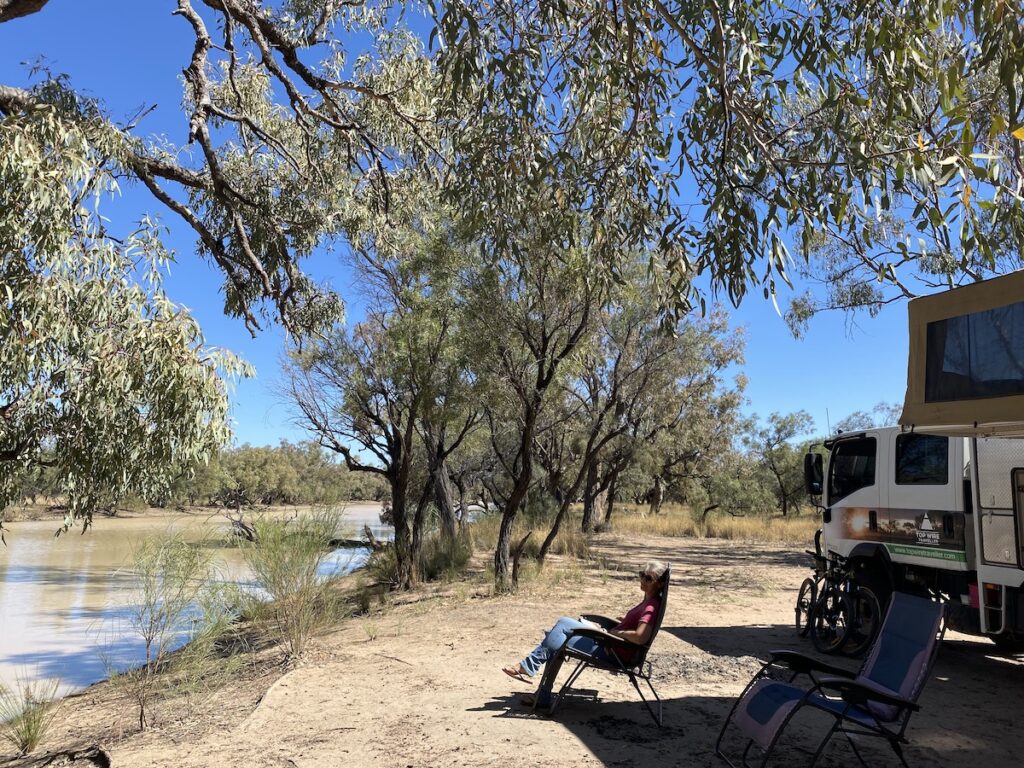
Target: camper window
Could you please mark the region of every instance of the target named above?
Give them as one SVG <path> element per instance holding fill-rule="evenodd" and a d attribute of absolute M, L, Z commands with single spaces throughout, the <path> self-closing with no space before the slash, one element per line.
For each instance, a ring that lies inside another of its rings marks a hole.
<path fill-rule="evenodd" d="M 927 323 L 925 402 L 953 401 L 1024 394 L 1024 301 Z"/>
<path fill-rule="evenodd" d="M 834 444 L 829 464 L 829 505 L 840 499 L 862 488 L 874 485 L 875 477 L 876 441 L 874 437 L 862 438 L 838 441 Z"/>
<path fill-rule="evenodd" d="M 949 441 L 947 437 L 914 433 L 908 433 L 896 436 L 895 465 L 895 480 L 896 484 L 931 485 L 945 485 L 948 481 L 948 463 Z"/>

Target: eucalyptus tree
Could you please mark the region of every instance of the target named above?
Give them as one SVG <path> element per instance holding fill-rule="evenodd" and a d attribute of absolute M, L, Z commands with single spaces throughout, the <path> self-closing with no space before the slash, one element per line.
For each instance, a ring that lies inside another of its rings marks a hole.
<path fill-rule="evenodd" d="M 501 499 L 502 517 L 494 559 L 496 584 L 499 589 L 511 589 L 510 552 L 511 534 L 517 516 L 536 478 L 534 472 L 536 442 L 542 417 L 556 396 L 561 379 L 590 332 L 607 290 L 585 249 L 578 244 L 550 239 L 553 232 L 544 225 L 567 214 L 541 201 L 534 209 L 517 212 L 522 227 L 518 241 L 510 249 L 490 256 L 466 277 L 460 309 L 461 342 L 469 351 L 470 370 L 479 382 L 485 419 L 500 478 L 489 487 Z"/>
<path fill-rule="evenodd" d="M 747 438 L 749 447 L 765 473 L 774 492 L 778 506 L 784 517 L 791 510 L 799 508 L 800 498 L 804 495 L 802 469 L 803 446 L 795 444 L 797 438 L 810 432 L 813 428 L 813 421 L 807 412 L 799 411 L 791 414 L 770 413 L 766 423 L 759 423 Z"/>
<path fill-rule="evenodd" d="M 689 328 L 664 329 L 657 302 L 651 300 L 653 285 L 636 268 L 626 273 L 627 279 L 611 288 L 607 306 L 596 311 L 594 326 L 585 344 L 580 345 L 577 364 L 569 368 L 558 389 L 564 404 L 538 441 L 543 450 L 539 454 L 548 475 L 548 483 L 560 506 L 538 556 L 542 561 L 557 536 L 572 503 L 583 495 L 583 532 L 591 532 L 597 525 L 597 499 L 614 481 L 615 467 L 608 464 L 608 456 L 638 425 L 654 420 L 659 422 L 645 437 L 649 439 L 670 420 L 658 420 L 653 413 L 660 410 L 662 417 L 673 409 L 664 407 L 676 392 L 676 385 L 687 359 L 692 358 L 694 337 Z"/>
<path fill-rule="evenodd" d="M 622 428 L 615 440 L 608 443 L 596 458 L 593 471 L 584 488 L 584 531 L 593 530 L 599 523 L 609 524 L 618 477 L 635 462 L 647 466 L 648 477 L 656 483 L 668 481 L 670 472 L 686 457 L 692 462 L 709 461 L 732 441 L 745 381 L 741 375 L 730 381 L 727 369 L 743 362 L 743 342 L 741 333 L 729 329 L 725 314 L 718 311 L 703 319 L 693 318 L 678 324 L 671 335 L 658 327 L 656 312 L 644 303 L 644 291 L 638 290 L 631 307 L 625 307 L 612 326 L 615 353 L 604 367 L 604 391 L 619 392 Z M 598 498 L 606 498 L 604 510 L 599 509 Z"/>
<path fill-rule="evenodd" d="M 589 256 L 614 276 L 622 254 L 650 246 L 673 278 L 664 304 L 680 312 L 704 296 L 692 273 L 703 272 L 735 302 L 757 285 L 770 297 L 789 275 L 794 244 L 804 264 L 824 232 L 848 246 L 850 272 L 906 288 L 904 270 L 942 284 L 977 277 L 1019 251 L 1023 219 L 1020 144 L 1024 136 L 1024 33 L 1013 5 L 1001 0 L 948 0 L 791 3 L 774 0 L 650 0 L 607 3 L 435 0 L 427 5 L 436 21 L 429 37 L 447 90 L 429 103 L 405 98 L 422 65 L 407 66 L 397 88 L 378 88 L 362 79 L 359 65 L 399 58 L 422 43 L 390 33 L 399 11 L 389 2 L 351 3 L 334 0 L 178 0 L 168 24 L 184 25 L 192 34 L 191 50 L 182 51 L 185 93 L 182 121 L 195 162 L 176 147 L 145 140 L 140 128 L 80 114 L 79 125 L 118 135 L 122 167 L 195 231 L 201 249 L 225 275 L 226 309 L 255 325 L 264 306 L 295 325 L 328 324 L 337 309 L 336 298 L 302 273 L 301 264 L 317 245 L 342 238 L 336 213 L 352 187 L 372 187 L 386 207 L 392 153 L 366 115 L 382 111 L 411 132 L 440 125 L 444 140 L 423 134 L 419 146 L 446 168 L 444 194 L 485 237 L 503 245 L 519 236 L 514 213 L 557 167 L 560 204 L 584 213 L 586 228 L 595 235 Z M 11 115 L 49 97 L 13 82 L 0 85 L 0 110 Z M 3 0 L 0 24 L 38 12 L 59 19 L 49 0 Z M 921 241 L 878 236 L 887 215 L 924 229 Z M 849 283 L 868 295 L 873 285 L 860 278 Z"/>
<path fill-rule="evenodd" d="M 978 277 L 977 264 L 992 266 L 1023 230 L 1021 143 L 1024 139 L 1024 31 L 1014 7 L 1003 0 L 947 0 L 790 3 L 777 0 L 628 0 L 610 3 L 435 0 L 439 59 L 452 99 L 464 98 L 478 107 L 455 137 L 459 170 L 453 180 L 458 198 L 501 239 L 516 235 L 496 213 L 514 207 L 516 197 L 556 166 L 566 179 L 567 205 L 585 212 L 590 229 L 615 234 L 613 248 L 593 256 L 616 265 L 615 246 L 650 246 L 674 277 L 666 305 L 681 310 L 705 297 L 691 274 L 701 273 L 736 302 L 756 285 L 772 298 L 793 269 L 793 250 L 805 264 L 823 231 L 853 246 L 848 266 L 858 274 L 900 287 L 902 267 L 927 279 L 940 258 L 942 281 Z M 903 218 L 922 231 L 922 238 L 879 243 L 877 222 L 888 216 Z M 583 135 L 589 151 L 575 153 Z"/>
<path fill-rule="evenodd" d="M 292 331 L 327 328 L 340 316 L 340 298 L 302 272 L 302 263 L 316 248 L 345 240 L 344 208 L 353 191 L 370 190 L 385 207 L 389 194 L 385 169 L 391 161 L 388 128 L 398 122 L 415 133 L 429 116 L 426 106 L 407 99 L 423 70 L 422 44 L 409 35 L 383 28 L 382 9 L 333 1 L 262 3 L 245 0 L 179 0 L 168 9 L 168 24 L 181 24 L 191 32 L 193 43 L 181 56 L 184 91 L 182 122 L 187 139 L 185 148 L 144 134 L 145 119 L 121 126 L 101 110 L 80 108 L 74 116 L 78 128 L 89 136 L 104 135 L 116 150 L 110 159 L 94 158 L 98 164 L 115 163 L 119 172 L 143 183 L 159 208 L 169 211 L 195 233 L 198 252 L 213 263 L 223 276 L 226 313 L 243 319 L 254 332 L 265 320 L 278 318 Z M 68 83 L 56 77 L 34 88 L 0 84 L 0 114 L 20 115 L 52 100 L 76 101 Z M 47 2 L 9 1 L 0 10 L 0 23 L 18 24 L 17 17 L 40 11 L 51 12 Z M 361 47 L 352 52 L 334 38 L 337 34 L 369 33 L 368 52 Z M 379 62 L 387 62 L 391 77 L 380 78 Z M 389 114 L 386 125 L 374 121 L 382 110 Z M 374 78 L 386 83 L 379 92 L 371 82 Z M 54 9 L 53 24 L 61 23 Z"/>
<path fill-rule="evenodd" d="M 410 385 L 411 368 L 420 363 L 410 355 L 409 347 L 401 348 L 388 315 L 372 311 L 365 321 L 356 325 L 350 333 L 340 328 L 328 337 L 308 341 L 290 354 L 288 394 L 300 413 L 299 423 L 313 434 L 320 444 L 342 456 L 349 470 L 377 474 L 388 482 L 390 493 L 390 517 L 395 530 L 394 540 L 399 588 L 407 588 L 414 581 L 413 520 L 408 508 L 417 443 L 416 426 L 423 406 L 423 392 Z"/>
<path fill-rule="evenodd" d="M 223 376 L 244 373 L 248 367 L 229 354 L 207 347 L 196 321 L 164 295 L 160 277 L 171 256 L 162 246 L 158 226 L 147 220 L 128 236 L 116 239 L 108 234 L 97 206 L 117 185 L 107 158 L 118 156 L 118 141 L 83 129 L 77 120 L 84 106 L 57 100 L 0 120 L 0 523 L 4 508 L 21 497 L 21 480 L 46 465 L 49 491 L 66 499 L 65 528 L 81 517 L 87 526 L 94 511 L 129 495 L 160 498 L 183 469 L 207 459 L 229 437 L 228 400 Z"/>

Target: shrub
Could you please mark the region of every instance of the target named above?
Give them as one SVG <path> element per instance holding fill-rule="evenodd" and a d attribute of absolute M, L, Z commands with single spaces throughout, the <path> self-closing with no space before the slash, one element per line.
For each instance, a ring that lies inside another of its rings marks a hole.
<path fill-rule="evenodd" d="M 338 527 L 340 516 L 336 511 L 327 510 L 286 520 L 262 518 L 253 521 L 257 541 L 243 544 L 244 557 L 258 584 L 272 601 L 268 607 L 279 640 L 284 644 L 291 659 L 301 655 L 309 638 L 322 619 L 326 593 L 329 588 L 329 582 L 320 575 L 320 569 L 330 550 L 328 546 Z"/>
<path fill-rule="evenodd" d="M 33 751 L 43 740 L 56 714 L 56 697 L 59 683 L 55 681 L 49 683 L 19 683 L 17 691 L 12 691 L 0 685 L 0 736 L 14 745 L 20 755 L 25 755 Z"/>
<path fill-rule="evenodd" d="M 393 547 L 389 546 L 372 552 L 368 557 L 364 567 L 364 571 L 371 582 L 377 585 L 384 585 L 390 588 L 398 583 L 398 568 L 396 554 Z"/>
<path fill-rule="evenodd" d="M 112 682 L 123 688 L 138 706 L 139 728 L 144 729 L 151 721 L 151 702 L 160 689 L 173 685 L 175 680 L 205 678 L 213 644 L 230 622 L 228 603 L 220 589 L 213 586 L 210 550 L 204 546 L 188 544 L 175 535 L 169 534 L 144 540 L 133 548 L 131 560 L 135 594 L 127 620 L 130 632 L 141 638 L 145 652 L 145 661 L 141 666 L 111 676 Z M 173 650 L 183 644 L 192 645 L 177 656 L 175 665 L 171 663 Z"/>
<path fill-rule="evenodd" d="M 454 579 L 464 570 L 472 555 L 473 549 L 471 541 L 467 535 L 458 535 L 452 542 L 437 534 L 433 534 L 424 541 L 419 556 L 417 565 L 421 578 L 426 581 L 431 581 L 441 579 Z"/>

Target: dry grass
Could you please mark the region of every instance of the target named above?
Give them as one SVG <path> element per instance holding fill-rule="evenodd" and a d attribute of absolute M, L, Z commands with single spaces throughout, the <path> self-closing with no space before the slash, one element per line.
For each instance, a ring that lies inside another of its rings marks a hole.
<path fill-rule="evenodd" d="M 646 515 L 647 508 L 629 505 L 617 505 L 612 520 L 611 530 L 621 534 L 656 535 L 675 537 L 710 538 L 756 542 L 804 545 L 813 540 L 815 530 L 820 526 L 820 519 L 815 513 L 785 517 L 752 514 L 747 516 L 737 517 L 720 513 L 712 513 L 703 524 L 689 508 L 681 505 L 664 505 L 659 515 Z"/>
<path fill-rule="evenodd" d="M 787 517 L 753 514 L 740 517 L 713 512 L 704 523 L 685 505 L 664 505 L 659 515 L 647 515 L 647 506 L 619 505 L 615 509 L 610 530 L 621 535 L 651 535 L 671 537 L 708 538 L 802 546 L 809 546 L 820 523 L 818 514 L 791 515 Z M 587 537 L 581 532 L 579 510 L 564 522 L 550 552 L 554 554 L 586 559 L 591 556 Z M 496 544 L 500 522 L 500 514 L 482 516 L 468 526 L 474 549 L 492 551 Z M 548 522 L 532 521 L 533 534 L 524 550 L 524 559 L 535 557 L 548 530 Z M 518 519 L 513 529 L 512 546 L 516 546 L 532 527 Z"/>
<path fill-rule="evenodd" d="M 587 558 L 590 553 L 587 537 L 581 532 L 579 515 L 568 515 L 550 549 L 550 554 Z M 483 515 L 467 526 L 474 550 L 492 550 L 496 547 L 501 520 L 501 514 Z M 528 532 L 532 531 L 532 535 L 524 548 L 524 558 L 535 558 L 550 529 L 550 521 L 532 521 L 532 525 L 519 518 L 514 526 L 511 541 L 514 549 Z"/>

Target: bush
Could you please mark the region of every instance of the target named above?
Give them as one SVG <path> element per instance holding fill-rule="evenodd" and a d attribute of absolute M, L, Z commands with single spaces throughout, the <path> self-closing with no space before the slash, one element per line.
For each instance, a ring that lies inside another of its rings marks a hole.
<path fill-rule="evenodd" d="M 244 557 L 257 582 L 272 602 L 267 606 L 279 640 L 285 644 L 290 659 L 300 656 L 311 634 L 322 620 L 329 582 L 318 573 L 329 550 L 328 543 L 334 536 L 340 521 L 339 512 L 327 510 L 286 520 L 262 518 L 253 521 L 257 541 L 243 543 Z"/>
<path fill-rule="evenodd" d="M 25 755 L 33 751 L 43 740 L 56 714 L 56 697 L 59 683 L 55 681 L 47 684 L 36 684 L 32 683 L 18 684 L 18 691 L 12 691 L 0 685 L 0 736 L 14 745 L 20 755 Z"/>
<path fill-rule="evenodd" d="M 420 576 L 424 581 L 432 581 L 442 579 L 454 579 L 464 570 L 472 555 L 473 550 L 472 543 L 467 535 L 458 535 L 451 543 L 438 534 L 432 534 L 423 543 L 417 565 Z"/>
<path fill-rule="evenodd" d="M 389 546 L 372 552 L 365 563 L 364 570 L 371 582 L 377 585 L 384 585 L 390 588 L 398 583 L 398 568 L 396 554 L 393 547 Z"/>
<path fill-rule="evenodd" d="M 112 682 L 123 688 L 138 706 L 139 728 L 144 729 L 152 720 L 150 709 L 153 698 L 162 688 L 173 685 L 176 679 L 204 679 L 209 671 L 207 662 L 214 643 L 230 622 L 230 613 L 223 591 L 213 585 L 210 550 L 206 547 L 188 544 L 173 534 L 143 540 L 133 548 L 131 562 L 135 593 L 128 619 L 129 631 L 143 640 L 146 661 L 141 666 L 111 676 Z M 189 645 L 172 664 L 172 651 L 183 643 Z"/>

